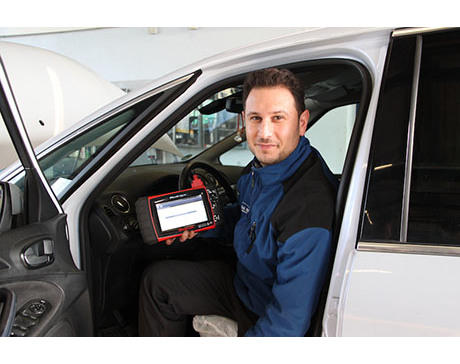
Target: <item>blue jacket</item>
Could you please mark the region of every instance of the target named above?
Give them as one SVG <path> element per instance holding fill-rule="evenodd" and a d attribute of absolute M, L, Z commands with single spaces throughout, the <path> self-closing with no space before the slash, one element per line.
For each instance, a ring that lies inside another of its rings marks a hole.
<path fill-rule="evenodd" d="M 317 151 L 311 147 L 307 138 L 301 137 L 298 146 L 289 157 L 277 164 L 258 168 L 254 166 L 247 167 L 238 181 L 240 217 L 234 228 L 234 246 L 238 259 L 234 283 L 239 297 L 248 308 L 259 316 L 257 323 L 247 332 L 245 336 L 303 336 L 309 328 L 311 317 L 317 304 L 329 261 L 331 241 L 331 231 L 336 191 L 336 181 Z"/>

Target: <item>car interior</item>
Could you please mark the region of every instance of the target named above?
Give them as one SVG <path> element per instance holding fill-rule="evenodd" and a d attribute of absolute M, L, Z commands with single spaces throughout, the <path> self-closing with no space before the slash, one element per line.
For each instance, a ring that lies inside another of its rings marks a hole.
<path fill-rule="evenodd" d="M 243 121 L 241 117 L 242 105 L 242 84 L 244 74 L 221 82 L 200 92 L 189 104 L 188 108 L 173 116 L 162 125 L 169 140 L 161 146 L 146 138 L 147 147 L 126 158 L 126 163 L 100 186 L 83 210 L 85 235 L 82 244 L 84 263 L 93 300 L 93 314 L 96 336 L 136 336 L 138 295 L 143 270 L 154 261 L 162 259 L 234 259 L 231 246 L 227 242 L 205 241 L 199 238 L 183 243 L 175 243 L 169 246 L 162 242 L 154 244 L 145 244 L 140 233 L 135 204 L 139 198 L 171 192 L 189 187 L 192 175 L 197 174 L 206 185 L 216 185 L 223 204 L 234 202 L 237 196 L 236 183 L 242 170 L 253 157 L 245 142 Z M 356 62 L 341 60 L 322 60 L 278 66 L 290 69 L 299 76 L 305 87 L 305 104 L 311 115 L 306 135 L 323 156 L 331 169 L 341 181 L 337 201 L 335 226 L 339 226 L 351 170 L 368 102 L 370 79 L 364 67 Z M 327 290 L 327 282 L 308 335 L 320 335 L 322 314 Z M 131 115 L 121 114 L 108 132 L 113 133 L 135 120 Z M 198 336 L 196 332 L 190 326 L 190 336 Z M 155 102 L 155 97 L 144 102 Z"/>

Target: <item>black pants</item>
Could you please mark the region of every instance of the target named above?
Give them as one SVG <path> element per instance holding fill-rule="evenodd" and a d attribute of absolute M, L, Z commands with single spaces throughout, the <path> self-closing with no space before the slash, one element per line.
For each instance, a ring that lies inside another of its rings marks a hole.
<path fill-rule="evenodd" d="M 139 336 L 186 336 L 188 315 L 220 315 L 233 319 L 238 322 L 238 336 L 243 336 L 249 328 L 255 324 L 257 316 L 245 307 L 237 295 L 233 284 L 234 270 L 230 265 L 224 262 L 215 260 L 199 261 L 164 260 L 156 262 L 146 269 L 140 288 L 139 307 Z"/>

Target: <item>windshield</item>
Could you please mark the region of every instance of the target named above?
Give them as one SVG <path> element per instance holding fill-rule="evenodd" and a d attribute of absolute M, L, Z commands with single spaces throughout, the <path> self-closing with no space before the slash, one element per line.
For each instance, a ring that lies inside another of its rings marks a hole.
<path fill-rule="evenodd" d="M 123 128 L 131 122 L 149 105 L 162 95 L 161 93 L 150 97 L 135 105 L 107 119 L 106 121 L 84 131 L 76 131 L 77 136 L 39 160 L 39 163 L 48 181 L 57 195 L 70 184 L 79 171 L 91 161 L 103 147 L 109 143 Z M 14 183 L 23 190 L 23 179 L 24 173 L 23 173 L 15 179 Z"/>
<path fill-rule="evenodd" d="M 211 95 L 191 111 L 168 131 L 166 135 L 172 145 L 167 149 L 153 146 L 149 148 L 130 165 L 135 166 L 151 164 L 157 164 L 178 163 L 192 158 L 236 131 L 239 125 L 242 128 L 241 110 L 232 110 L 228 103 L 233 96 L 237 97 L 241 91 L 241 87 L 231 87 L 223 90 Z M 238 147 L 241 149 L 248 150 L 246 144 L 244 143 Z"/>
<path fill-rule="evenodd" d="M 39 164 L 56 195 L 60 198 L 74 181 L 82 178 L 81 173 L 95 158 L 99 154 L 126 129 L 128 131 L 133 126 L 148 122 L 148 117 L 139 119 L 148 110 L 154 114 L 149 114 L 151 118 L 169 104 L 165 99 L 170 101 L 176 97 L 178 92 L 183 92 L 190 84 L 193 79 L 191 74 L 166 84 L 141 97 L 140 101 L 126 105 L 122 105 L 100 118 L 85 125 L 57 143 L 58 147 L 39 159 Z M 152 148 L 160 150 L 170 154 L 175 158 L 181 156 L 181 152 L 176 148 L 167 135 L 165 135 L 153 144 Z M 22 189 L 24 188 L 24 170 L 10 181 Z M 139 120 L 140 124 L 133 125 L 134 120 Z"/>
<path fill-rule="evenodd" d="M 58 153 L 53 153 L 40 160 L 40 164 L 49 182 L 52 183 L 59 178 L 63 178 L 72 179 L 85 164 L 94 157 L 101 148 L 105 145 L 136 116 L 135 110 L 129 109 L 105 123 L 96 127 L 65 145 L 59 149 Z"/>

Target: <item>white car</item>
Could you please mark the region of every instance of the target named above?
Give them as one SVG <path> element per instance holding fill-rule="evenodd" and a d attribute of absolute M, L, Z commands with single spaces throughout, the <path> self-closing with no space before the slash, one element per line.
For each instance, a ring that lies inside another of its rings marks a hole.
<path fill-rule="evenodd" d="M 307 136 L 324 157 L 330 168 L 340 179 L 334 229 L 334 254 L 318 307 L 307 336 L 460 336 L 460 150 L 457 142 L 460 138 L 460 29 L 421 29 L 332 28 L 307 31 L 217 55 L 166 76 L 105 106 L 37 150 L 37 162 L 27 141 L 7 78 L 7 69 L 1 69 L 1 110 L 23 162 L 5 169 L 0 176 L 3 200 L 0 241 L 0 291 L 4 305 L 0 322 L 3 335 L 24 336 L 87 336 L 136 335 L 138 287 L 143 269 L 154 260 L 171 258 L 194 259 L 227 252 L 227 247 L 217 245 L 212 250 L 191 242 L 167 246 L 163 243 L 145 245 L 140 234 L 134 204 L 139 197 L 175 191 L 188 185 L 192 170 L 207 183 L 219 185 L 222 199 L 234 200 L 236 180 L 251 156 L 244 141 L 244 126 L 240 117 L 242 80 L 248 72 L 265 67 L 281 67 L 293 70 L 305 84 L 305 103 L 311 114 Z M 161 137 L 169 145 L 160 148 Z"/>

